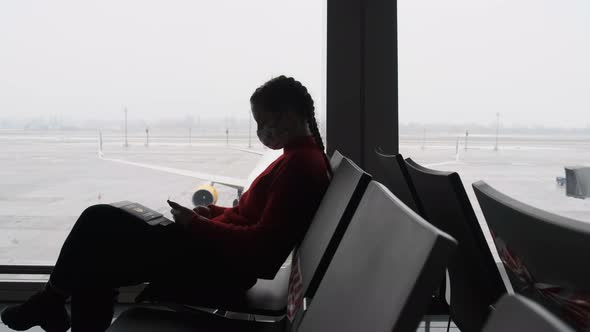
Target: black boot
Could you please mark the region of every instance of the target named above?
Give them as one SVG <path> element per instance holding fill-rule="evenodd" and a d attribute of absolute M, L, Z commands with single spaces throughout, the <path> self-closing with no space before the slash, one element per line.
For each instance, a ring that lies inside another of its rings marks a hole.
<path fill-rule="evenodd" d="M 13 330 L 24 331 L 36 326 L 40 326 L 44 330 L 48 332 L 66 332 L 70 327 L 70 319 L 64 305 L 66 300 L 63 297 L 55 295 L 46 289 L 35 294 L 24 303 L 6 308 L 1 314 L 1 319 L 4 324 Z"/>
<path fill-rule="evenodd" d="M 72 332 L 104 332 L 111 324 L 114 312 L 114 306 L 118 291 L 104 288 L 106 289 L 89 289 L 78 291 L 73 291 L 71 299 L 72 327 Z"/>

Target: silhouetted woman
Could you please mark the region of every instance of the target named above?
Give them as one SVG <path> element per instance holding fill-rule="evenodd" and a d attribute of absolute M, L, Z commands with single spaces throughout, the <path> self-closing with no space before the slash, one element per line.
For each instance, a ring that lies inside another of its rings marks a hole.
<path fill-rule="evenodd" d="M 256 90 L 250 99 L 252 112 L 258 126 L 257 134 L 263 144 L 272 149 L 284 149 L 283 154 L 255 179 L 249 190 L 244 193 L 236 207 L 228 208 L 211 205 L 193 210 L 177 205 L 171 210 L 176 223 L 165 226 L 152 226 L 111 205 L 95 205 L 88 208 L 81 214 L 64 243 L 52 274 L 45 288 L 20 305 L 9 307 L 1 315 L 2 321 L 9 327 L 16 330 L 25 330 L 37 325 L 50 332 L 64 332 L 71 326 L 73 331 L 103 331 L 110 325 L 113 313 L 114 297 L 119 287 L 148 282 L 170 285 L 189 285 L 205 295 L 220 292 L 242 292 L 253 286 L 258 277 L 273 277 L 294 247 L 303 237 L 328 185 L 331 172 L 314 115 L 314 103 L 306 88 L 299 82 L 289 77 L 281 76 L 270 80 Z M 71 295 L 71 321 L 64 306 L 65 302 Z"/>

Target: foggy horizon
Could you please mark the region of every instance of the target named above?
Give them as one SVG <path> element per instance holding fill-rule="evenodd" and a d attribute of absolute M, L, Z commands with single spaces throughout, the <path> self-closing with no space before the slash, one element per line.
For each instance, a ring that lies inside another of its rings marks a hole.
<path fill-rule="evenodd" d="M 143 133 L 145 129 L 170 130 L 192 129 L 195 136 L 204 131 L 210 133 L 217 131 L 223 133 L 227 128 L 241 132 L 247 132 L 250 128 L 254 136 L 256 133 L 256 125 L 254 121 L 243 115 L 217 116 L 170 116 L 148 121 L 129 111 L 128 116 L 128 129 Z M 122 111 L 119 119 L 87 119 L 75 120 L 61 117 L 57 115 L 48 115 L 26 118 L 0 118 L 0 130 L 63 131 L 92 131 L 96 130 L 121 131 L 124 127 L 124 116 Z M 434 132 L 440 132 L 451 131 L 458 132 L 471 131 L 473 135 L 480 133 L 484 134 L 495 133 L 498 124 L 494 121 L 486 123 L 464 122 L 399 122 L 400 133 L 417 133 L 421 135 L 423 130 Z M 507 124 L 501 121 L 499 125 L 500 135 L 513 133 L 544 134 L 558 133 L 565 134 L 569 133 L 576 134 L 590 135 L 590 124 L 583 126 L 569 127 L 533 124 L 528 125 L 514 124 Z M 323 136 L 325 134 L 325 123 L 318 120 L 318 125 Z"/>

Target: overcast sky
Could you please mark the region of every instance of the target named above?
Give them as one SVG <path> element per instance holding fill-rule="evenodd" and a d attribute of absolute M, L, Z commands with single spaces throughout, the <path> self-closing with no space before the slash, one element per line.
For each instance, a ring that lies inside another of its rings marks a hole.
<path fill-rule="evenodd" d="M 152 120 L 163 117 L 205 114 L 247 116 L 250 111 L 249 98 L 255 88 L 273 76 L 284 73 L 300 80 L 309 88 L 316 99 L 321 98 L 325 14 L 323 1 L 313 0 L 284 1 L 270 0 L 217 0 L 213 1 L 177 0 L 156 1 L 136 0 L 67 1 L 61 0 L 4 0 L 0 4 L 0 115 L 8 113 L 25 115 L 58 113 L 66 117 L 122 118 L 122 105 L 129 107 L 129 116 Z"/>
<path fill-rule="evenodd" d="M 179 1 L 114 0 L 88 1 L 3 0 L 0 5 L 0 116 L 30 116 L 60 114 L 64 118 L 121 118 L 123 105 L 128 106 L 131 116 L 153 121 L 164 117 L 208 114 L 246 116 L 249 111 L 248 98 L 255 88 L 270 77 L 283 73 L 295 76 L 309 87 L 322 112 L 325 45 L 325 0 L 251 0 Z M 398 0 L 399 38 L 400 122 L 459 122 L 493 123 L 499 111 L 504 124 L 578 127 L 590 125 L 590 5 L 588 0 Z"/>
<path fill-rule="evenodd" d="M 583 127 L 590 124 L 590 0 L 398 0 L 400 104 L 400 122 L 462 122 L 495 123 L 497 111 L 501 113 L 501 121 L 505 124 Z"/>

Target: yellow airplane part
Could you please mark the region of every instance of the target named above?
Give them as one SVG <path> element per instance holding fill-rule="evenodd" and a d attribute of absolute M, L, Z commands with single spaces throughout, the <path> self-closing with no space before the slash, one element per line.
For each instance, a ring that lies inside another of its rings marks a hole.
<path fill-rule="evenodd" d="M 211 204 L 216 204 L 218 197 L 218 193 L 214 186 L 209 184 L 205 184 L 198 187 L 193 195 L 193 203 L 196 207 L 200 205 L 205 206 Z"/>

